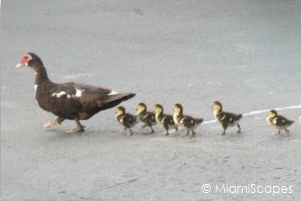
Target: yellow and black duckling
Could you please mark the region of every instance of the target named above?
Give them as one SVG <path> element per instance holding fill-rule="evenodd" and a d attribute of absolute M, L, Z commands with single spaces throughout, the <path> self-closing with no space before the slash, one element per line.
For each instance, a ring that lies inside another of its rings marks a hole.
<path fill-rule="evenodd" d="M 279 115 L 278 114 L 276 110 L 270 110 L 266 119 L 269 125 L 273 126 L 274 128 L 278 129 L 278 134 L 280 134 L 280 132 L 283 128 L 288 136 L 289 134 L 289 130 L 287 128 L 295 122 L 291 120 L 289 120 L 283 116 Z"/>
<path fill-rule="evenodd" d="M 126 131 L 128 128 L 129 132 L 127 135 L 127 136 L 131 136 L 132 134 L 132 132 L 131 127 L 135 126 L 138 123 L 137 118 L 137 117 L 131 114 L 127 113 L 126 112 L 124 107 L 122 106 L 118 106 L 116 110 L 116 114 L 115 116 L 117 121 L 123 126 L 123 130 Z"/>
<path fill-rule="evenodd" d="M 146 104 L 141 102 L 141 103 L 138 104 L 136 109 L 137 113 L 137 115 L 140 121 L 144 124 L 143 127 L 143 128 L 147 126 L 150 127 L 151 131 L 151 133 L 154 133 L 152 126 L 157 124 L 156 117 L 155 119 L 155 114 L 153 112 L 147 111 L 147 107 Z"/>
<path fill-rule="evenodd" d="M 240 119 L 241 121 L 242 115 L 243 114 L 237 114 L 226 112 L 223 111 L 222 104 L 218 101 L 214 101 L 212 105 L 213 113 L 214 117 L 222 126 L 224 130 L 223 131 L 222 135 L 225 135 L 225 132 L 228 127 L 236 126 L 237 124 L 238 129 L 237 133 L 239 133 L 241 132 L 241 128 L 239 124 Z"/>
<path fill-rule="evenodd" d="M 166 131 L 166 134 L 164 135 L 169 135 L 169 129 L 172 128 L 176 128 L 174 129 L 178 130 L 177 126 L 174 121 L 173 118 L 173 116 L 171 115 L 164 114 L 164 110 L 162 105 L 158 104 L 157 104 L 154 106 L 155 118 L 157 122 L 157 123 L 163 125 Z"/>
<path fill-rule="evenodd" d="M 189 136 L 193 138 L 195 135 L 196 134 L 194 130 L 203 122 L 203 118 L 194 118 L 190 116 L 183 115 L 183 108 L 181 104 L 178 103 L 174 105 L 174 110 L 173 108 L 174 113 L 173 118 L 174 121 L 178 127 L 182 127 L 186 129 L 187 129 L 186 137 L 187 135 L 188 137 L 190 130 L 191 132 L 191 136 Z"/>

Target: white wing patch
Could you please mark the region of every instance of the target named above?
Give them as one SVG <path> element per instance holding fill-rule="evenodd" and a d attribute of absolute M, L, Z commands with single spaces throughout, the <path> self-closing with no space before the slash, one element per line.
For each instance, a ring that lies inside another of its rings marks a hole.
<path fill-rule="evenodd" d="M 52 96 L 57 96 L 55 97 L 60 98 L 62 96 L 68 94 L 64 91 L 60 91 L 59 93 L 53 93 Z"/>
<path fill-rule="evenodd" d="M 56 93 L 52 93 L 52 96 L 54 96 L 58 98 L 63 97 L 61 96 L 66 96 L 67 98 L 80 97 L 81 97 L 83 92 L 84 92 L 84 90 L 76 89 L 76 93 L 73 95 L 74 94 L 69 94 L 65 91 L 61 91 Z"/>
<path fill-rule="evenodd" d="M 107 95 L 111 96 L 109 95 L 114 95 L 118 94 L 118 92 L 114 90 L 113 90 Z"/>
<path fill-rule="evenodd" d="M 76 92 L 75 97 L 81 97 L 83 92 L 84 92 L 84 90 L 76 89 Z"/>

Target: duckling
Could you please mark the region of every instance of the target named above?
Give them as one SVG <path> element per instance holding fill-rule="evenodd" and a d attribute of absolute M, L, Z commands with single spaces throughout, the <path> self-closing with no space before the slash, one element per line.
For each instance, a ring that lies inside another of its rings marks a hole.
<path fill-rule="evenodd" d="M 238 129 L 237 133 L 241 133 L 241 128 L 239 124 L 240 119 L 241 121 L 242 115 L 243 114 L 237 114 L 226 112 L 223 111 L 221 102 L 217 101 L 214 101 L 212 105 L 213 113 L 213 114 L 215 118 L 222 126 L 224 130 L 223 131 L 222 135 L 225 135 L 226 129 L 229 127 L 236 126 L 237 124 Z"/>
<path fill-rule="evenodd" d="M 174 107 L 173 111 L 174 111 L 173 119 L 177 126 L 180 127 L 180 126 L 188 130 L 185 136 L 188 136 L 190 131 L 191 131 L 191 137 L 192 139 L 195 135 L 196 134 L 194 130 L 203 122 L 203 118 L 194 118 L 190 116 L 183 115 L 183 108 L 181 104 L 179 103 L 175 104 Z"/>
<path fill-rule="evenodd" d="M 155 119 L 155 114 L 152 112 L 147 111 L 147 107 L 146 104 L 141 102 L 141 103 L 138 104 L 136 110 L 137 111 L 137 115 L 140 121 L 144 124 L 143 127 L 143 128 L 147 126 L 150 127 L 151 131 L 151 133 L 154 133 L 152 126 L 157 124 L 156 117 Z"/>
<path fill-rule="evenodd" d="M 173 119 L 173 116 L 171 115 L 164 114 L 164 110 L 162 105 L 158 104 L 157 104 L 154 106 L 155 118 L 158 124 L 162 124 L 166 131 L 166 134 L 164 135 L 169 135 L 169 128 L 175 128 L 177 132 L 178 130 L 177 125 L 175 123 Z"/>
<path fill-rule="evenodd" d="M 280 134 L 280 132 L 283 128 L 288 136 L 289 134 L 289 130 L 287 128 L 295 122 L 291 120 L 289 120 L 283 116 L 279 115 L 278 114 L 276 110 L 270 110 L 266 119 L 267 123 L 272 126 L 278 129 L 278 134 Z"/>
<path fill-rule="evenodd" d="M 123 129 L 124 131 L 128 129 L 129 131 L 130 132 L 126 135 L 131 137 L 132 133 L 131 127 L 133 127 L 138 123 L 137 118 L 137 117 L 131 114 L 127 113 L 126 112 L 124 107 L 122 106 L 118 106 L 116 110 L 116 116 L 115 114 L 116 119 L 123 127 Z"/>

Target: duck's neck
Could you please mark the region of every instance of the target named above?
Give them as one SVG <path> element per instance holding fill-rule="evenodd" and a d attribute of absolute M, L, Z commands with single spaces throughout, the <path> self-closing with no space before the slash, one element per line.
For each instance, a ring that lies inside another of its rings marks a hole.
<path fill-rule="evenodd" d="M 44 66 L 40 65 L 42 66 L 39 66 L 34 68 L 36 73 L 35 84 L 38 85 L 45 82 L 49 82 L 51 80 L 49 80 L 47 72 Z"/>

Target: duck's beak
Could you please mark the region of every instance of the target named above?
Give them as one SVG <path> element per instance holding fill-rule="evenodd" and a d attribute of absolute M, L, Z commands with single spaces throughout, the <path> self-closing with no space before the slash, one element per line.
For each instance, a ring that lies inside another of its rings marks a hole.
<path fill-rule="evenodd" d="M 15 68 L 18 68 L 24 66 L 22 63 L 20 63 L 16 65 Z"/>

